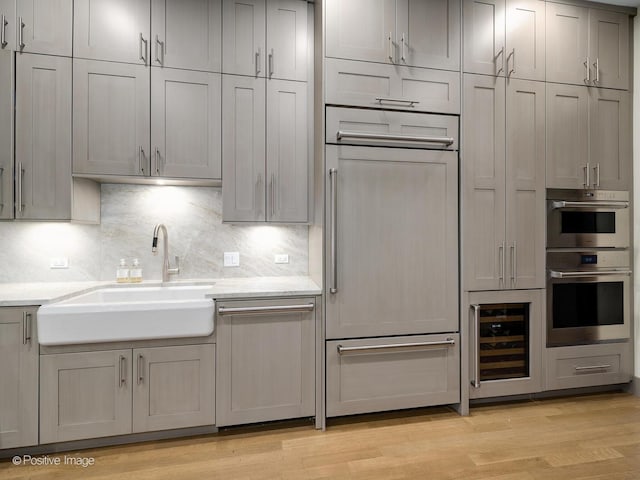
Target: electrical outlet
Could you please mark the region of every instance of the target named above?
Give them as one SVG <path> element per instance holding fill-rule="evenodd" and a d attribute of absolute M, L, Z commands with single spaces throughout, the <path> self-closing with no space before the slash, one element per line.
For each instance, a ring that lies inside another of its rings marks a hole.
<path fill-rule="evenodd" d="M 57 257 L 55 258 L 50 258 L 49 268 L 53 269 L 68 269 L 69 267 L 69 261 L 67 257 Z"/>
<path fill-rule="evenodd" d="M 276 254 L 275 257 L 274 262 L 277 264 L 288 264 L 289 262 L 289 255 L 287 254 Z"/>
<path fill-rule="evenodd" d="M 223 265 L 226 267 L 236 267 L 240 265 L 240 261 L 239 252 L 224 252 L 223 261 Z"/>

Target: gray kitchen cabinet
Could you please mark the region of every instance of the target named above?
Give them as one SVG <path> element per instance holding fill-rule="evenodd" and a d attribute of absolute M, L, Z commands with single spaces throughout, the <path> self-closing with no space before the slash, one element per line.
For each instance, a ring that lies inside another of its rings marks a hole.
<path fill-rule="evenodd" d="M 38 422 L 37 418 L 38 400 L 38 347 L 35 316 L 36 307 L 5 307 L 0 310 L 0 364 L 2 368 L 0 372 L 0 449 L 29 446 L 38 444 Z"/>
<path fill-rule="evenodd" d="M 326 198 L 327 224 L 332 226 L 330 233 L 335 239 L 335 264 L 332 255 L 326 255 L 326 272 L 332 272 L 331 288 L 326 300 L 326 337 L 333 339 L 446 332 L 458 330 L 458 154 L 452 151 L 406 149 L 364 146 L 326 145 L 328 194 Z"/>
<path fill-rule="evenodd" d="M 232 425 L 313 416 L 315 411 L 315 341 L 316 319 L 314 298 L 292 298 L 285 299 L 219 302 L 217 316 L 217 359 L 216 420 L 218 426 Z"/>
<path fill-rule="evenodd" d="M 545 2 L 541 0 L 465 0 L 463 5 L 464 29 L 464 68 L 465 72 L 535 80 L 545 80 Z"/>
<path fill-rule="evenodd" d="M 222 13 L 221 0 L 194 0 L 187 2 L 176 0 L 152 0 L 151 9 L 151 34 L 149 55 L 151 60 L 151 65 L 176 68 L 199 70 L 214 72 L 220 72 L 222 60 L 222 30 L 221 19 Z"/>
<path fill-rule="evenodd" d="M 307 76 L 307 5 L 305 1 L 296 0 L 223 0 L 223 72 L 232 74 L 305 81 Z"/>
<path fill-rule="evenodd" d="M 263 221 L 265 217 L 265 199 L 266 117 L 266 87 L 264 79 L 239 76 L 223 75 L 222 81 L 223 99 L 222 109 L 224 121 L 222 125 L 222 134 L 223 170 L 224 180 L 222 188 L 223 202 L 223 219 L 227 221 Z"/>
<path fill-rule="evenodd" d="M 150 175 L 180 178 L 221 179 L 221 74 L 213 73 L 152 67 L 151 78 L 151 142 L 152 150 L 150 154 L 151 164 Z"/>
<path fill-rule="evenodd" d="M 629 89 L 629 18 L 627 14 L 564 4 L 547 3 L 547 81 L 612 88 Z"/>
<path fill-rule="evenodd" d="M 385 65 L 328 58 L 325 62 L 325 104 L 419 111 L 460 114 L 460 74 L 452 71 L 413 68 L 402 66 Z"/>
<path fill-rule="evenodd" d="M 465 168 L 463 182 L 465 191 L 463 213 L 465 261 L 464 268 L 464 290 L 544 288 L 545 220 L 545 128 L 544 120 L 545 92 L 543 83 L 511 79 L 505 89 L 505 79 L 489 76 L 465 75 L 464 82 L 465 89 L 463 155 Z"/>
<path fill-rule="evenodd" d="M 6 50 L 0 50 L 0 219 L 11 219 L 14 215 L 14 100 L 14 86 L 15 76 L 13 52 Z"/>
<path fill-rule="evenodd" d="M 632 347 L 630 342 L 613 343 L 546 348 L 545 352 L 546 360 L 546 379 L 545 386 L 546 390 L 557 390 L 562 389 L 626 383 L 631 381 L 633 373 Z"/>
<path fill-rule="evenodd" d="M 447 334 L 425 335 L 347 340 L 335 340 L 326 342 L 327 376 L 327 417 L 456 403 L 460 401 L 460 361 L 459 334 Z"/>
<path fill-rule="evenodd" d="M 215 424 L 215 344 L 200 345 L 142 348 L 133 350 L 133 432 L 143 432 Z"/>
<path fill-rule="evenodd" d="M 13 31 L 17 31 L 18 40 L 16 45 L 19 52 L 47 54 L 52 55 L 71 56 L 72 52 L 73 20 L 73 0 L 27 1 L 16 1 L 18 21 Z"/>
<path fill-rule="evenodd" d="M 629 176 L 632 164 L 630 124 L 631 124 L 630 99 L 628 92 L 579 86 L 547 83 L 547 188 L 599 188 L 617 190 L 627 190 L 629 186 Z"/>
<path fill-rule="evenodd" d="M 149 147 L 150 131 L 150 115 L 149 68 L 142 65 L 132 65 L 119 63 L 74 59 L 73 106 L 73 174 L 113 175 L 149 175 L 151 154 Z"/>
<path fill-rule="evenodd" d="M 119 350 L 43 355 L 40 360 L 40 443 L 50 443 L 131 433 L 132 409 L 131 405 L 132 393 L 132 353 L 130 349 Z"/>
<path fill-rule="evenodd" d="M 0 51 L 12 51 L 16 50 L 17 25 L 16 4 L 16 0 L 0 0 Z"/>
<path fill-rule="evenodd" d="M 326 1 L 326 53 L 328 57 L 450 70 L 460 70 L 460 0 L 398 0 L 358 1 L 342 2 L 338 0 Z"/>
<path fill-rule="evenodd" d="M 151 50 L 150 27 L 150 0 L 83 0 L 74 2 L 73 56 L 79 58 L 150 65 Z"/>
<path fill-rule="evenodd" d="M 71 218 L 71 78 L 72 66 L 70 58 L 28 54 L 20 54 L 16 60 L 15 162 L 16 172 L 15 215 L 17 219 L 62 220 Z"/>
<path fill-rule="evenodd" d="M 543 390 L 544 377 L 543 362 L 543 335 L 545 295 L 542 289 L 528 290 L 471 292 L 468 295 L 470 332 L 469 359 L 470 382 L 469 393 L 470 398 L 486 398 L 539 392 Z"/>

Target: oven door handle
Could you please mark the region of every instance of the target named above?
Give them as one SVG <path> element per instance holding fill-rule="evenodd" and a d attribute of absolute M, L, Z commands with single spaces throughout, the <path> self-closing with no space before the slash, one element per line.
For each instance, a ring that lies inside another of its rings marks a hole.
<path fill-rule="evenodd" d="M 588 202 L 566 201 L 553 201 L 552 204 L 553 209 L 572 208 L 603 208 L 620 209 L 624 209 L 629 207 L 629 201 L 620 201 L 600 202 L 596 201 Z"/>
<path fill-rule="evenodd" d="M 550 274 L 551 278 L 563 279 L 564 278 L 578 278 L 583 277 L 587 278 L 591 277 L 608 276 L 622 276 L 620 275 L 629 276 L 632 274 L 632 270 L 617 270 L 595 271 L 558 271 L 550 270 Z"/>

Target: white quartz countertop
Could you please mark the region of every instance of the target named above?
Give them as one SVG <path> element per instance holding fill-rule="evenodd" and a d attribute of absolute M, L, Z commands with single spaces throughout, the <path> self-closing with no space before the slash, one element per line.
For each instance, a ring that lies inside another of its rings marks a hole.
<path fill-rule="evenodd" d="M 302 276 L 293 277 L 268 277 L 222 278 L 184 280 L 167 283 L 163 285 L 202 285 L 213 284 L 207 297 L 219 300 L 268 297 L 321 295 L 321 289 L 310 277 Z M 162 283 L 157 281 L 146 281 L 136 284 L 118 284 L 106 281 L 85 282 L 0 283 L 0 307 L 21 306 L 34 306 L 46 304 L 103 287 L 124 286 L 156 286 Z"/>

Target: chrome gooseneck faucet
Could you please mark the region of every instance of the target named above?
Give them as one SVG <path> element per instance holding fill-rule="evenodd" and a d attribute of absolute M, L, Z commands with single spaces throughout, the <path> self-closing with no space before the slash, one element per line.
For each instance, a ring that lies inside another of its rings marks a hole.
<path fill-rule="evenodd" d="M 154 228 L 152 244 L 152 254 L 157 254 L 158 233 L 162 232 L 163 236 L 163 255 L 162 278 L 162 282 L 169 282 L 169 275 L 179 273 L 179 257 L 175 255 L 175 268 L 171 268 L 168 255 L 168 235 L 167 230 L 164 224 L 157 224 Z"/>

